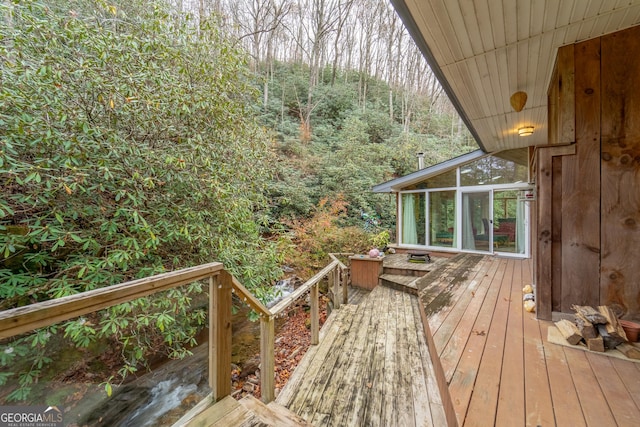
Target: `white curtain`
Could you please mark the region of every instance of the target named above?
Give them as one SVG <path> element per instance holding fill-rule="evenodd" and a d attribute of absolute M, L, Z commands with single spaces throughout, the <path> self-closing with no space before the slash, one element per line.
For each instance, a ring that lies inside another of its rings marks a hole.
<path fill-rule="evenodd" d="M 402 199 L 402 244 L 417 244 L 418 242 L 416 223 L 414 194 L 403 194 Z"/>
<path fill-rule="evenodd" d="M 462 248 L 469 250 L 475 250 L 475 239 L 473 231 L 472 218 L 471 206 L 469 194 L 463 194 L 462 213 Z"/>

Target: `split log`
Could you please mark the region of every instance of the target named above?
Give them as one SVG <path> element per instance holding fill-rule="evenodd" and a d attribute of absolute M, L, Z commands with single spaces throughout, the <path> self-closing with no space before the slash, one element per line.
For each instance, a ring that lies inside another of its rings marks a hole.
<path fill-rule="evenodd" d="M 631 344 L 627 343 L 622 343 L 615 348 L 622 353 L 628 358 L 638 360 L 640 360 L 640 348 Z"/>
<path fill-rule="evenodd" d="M 571 345 L 575 345 L 579 343 L 583 338 L 580 332 L 575 324 L 568 320 L 563 319 L 555 323 L 556 326 L 562 335 Z"/>
<path fill-rule="evenodd" d="M 598 324 L 597 327 L 598 331 L 604 342 L 604 347 L 607 349 L 614 349 L 620 344 L 624 342 L 622 338 L 611 335 L 607 330 L 606 326 L 602 324 Z"/>
<path fill-rule="evenodd" d="M 599 306 L 598 310 L 607 320 L 606 329 L 609 334 L 624 341 L 628 341 L 626 334 L 622 326 L 618 321 L 618 319 L 614 312 L 607 306 Z"/>
<path fill-rule="evenodd" d="M 603 338 L 600 336 L 598 336 L 594 338 L 587 338 L 586 340 L 587 348 L 592 351 L 600 352 L 604 352 L 605 350 Z"/>
<path fill-rule="evenodd" d="M 600 312 L 596 311 L 593 307 L 589 306 L 583 306 L 573 305 L 572 308 L 577 313 L 579 313 L 593 324 L 595 325 L 602 324 L 606 324 L 607 320 Z"/>
<path fill-rule="evenodd" d="M 595 328 L 593 324 L 580 313 L 578 312 L 575 317 L 576 317 L 576 325 L 581 334 L 584 339 L 595 338 L 598 336 Z"/>

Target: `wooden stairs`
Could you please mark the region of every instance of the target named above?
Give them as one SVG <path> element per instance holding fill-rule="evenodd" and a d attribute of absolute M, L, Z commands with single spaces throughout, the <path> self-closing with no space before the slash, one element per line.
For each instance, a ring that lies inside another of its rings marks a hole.
<path fill-rule="evenodd" d="M 445 258 L 432 258 L 431 262 L 425 263 L 414 263 L 407 261 L 407 254 L 396 254 L 387 256 L 383 264 L 383 272 L 379 278 L 382 285 L 414 295 L 418 295 L 418 284 L 419 280 L 432 271 L 437 269 L 448 260 Z"/>
<path fill-rule="evenodd" d="M 311 425 L 302 418 L 275 402 L 266 404 L 250 395 L 238 401 L 229 395 L 215 404 L 203 410 L 196 415 L 188 416 L 195 412 L 192 411 L 176 423 L 173 427 L 185 426 L 192 427 L 208 427 L 212 426 L 227 427 L 231 426 L 238 427 L 303 427 Z"/>

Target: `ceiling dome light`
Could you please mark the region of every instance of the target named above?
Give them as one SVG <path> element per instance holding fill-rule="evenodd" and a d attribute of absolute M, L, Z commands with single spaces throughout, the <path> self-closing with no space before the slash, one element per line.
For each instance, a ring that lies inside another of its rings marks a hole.
<path fill-rule="evenodd" d="M 533 134 L 534 130 L 534 127 L 532 126 L 527 126 L 518 129 L 518 135 L 521 136 L 527 136 Z"/>

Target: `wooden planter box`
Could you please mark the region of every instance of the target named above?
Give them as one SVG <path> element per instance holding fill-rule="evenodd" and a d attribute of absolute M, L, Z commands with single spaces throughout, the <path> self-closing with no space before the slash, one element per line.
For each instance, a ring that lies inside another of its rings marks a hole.
<path fill-rule="evenodd" d="M 349 257 L 351 264 L 351 285 L 371 290 L 379 284 L 379 277 L 383 272 L 383 258 L 371 258 L 367 255 L 356 255 Z"/>

